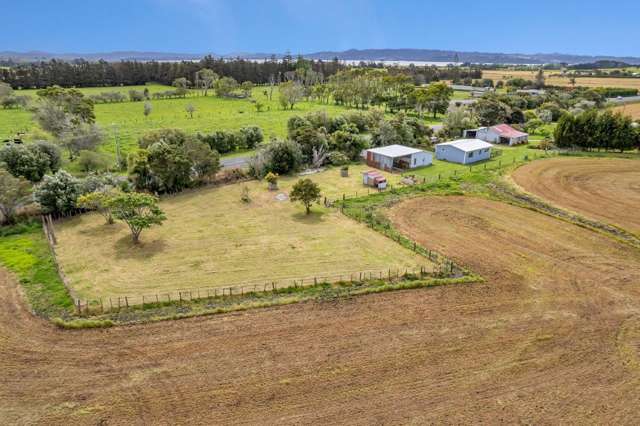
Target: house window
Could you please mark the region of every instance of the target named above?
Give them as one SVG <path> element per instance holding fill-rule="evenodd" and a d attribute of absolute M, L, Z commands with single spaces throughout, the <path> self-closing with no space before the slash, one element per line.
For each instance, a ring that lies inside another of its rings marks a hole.
<path fill-rule="evenodd" d="M 469 152 L 468 158 L 473 158 L 474 154 L 474 152 Z"/>
<path fill-rule="evenodd" d="M 416 165 L 417 159 L 415 158 L 413 158 L 413 165 Z"/>

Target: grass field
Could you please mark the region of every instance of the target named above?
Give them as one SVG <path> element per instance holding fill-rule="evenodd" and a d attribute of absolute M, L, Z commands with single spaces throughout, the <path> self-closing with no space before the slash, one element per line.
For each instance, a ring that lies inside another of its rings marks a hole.
<path fill-rule="evenodd" d="M 126 152 L 135 147 L 139 136 L 151 130 L 162 128 L 178 128 L 190 132 L 207 132 L 215 130 L 236 130 L 243 126 L 254 125 L 262 127 L 266 141 L 272 136 L 282 137 L 286 135 L 287 120 L 294 115 L 299 115 L 318 110 L 324 110 L 333 117 L 349 110 L 345 107 L 311 102 L 299 102 L 293 110 L 282 110 L 278 102 L 277 88 L 271 101 L 263 94 L 265 87 L 256 87 L 253 92 L 253 98 L 265 104 L 264 111 L 258 113 L 252 103 L 247 99 L 224 99 L 213 97 L 192 96 L 182 99 L 151 100 L 152 112 L 147 118 L 143 113 L 144 102 L 128 102 L 108 104 L 99 104 L 95 105 L 96 121 L 105 131 L 107 137 L 102 149 L 108 152 L 115 152 L 115 131 L 119 134 L 122 152 Z M 35 127 L 30 112 L 21 110 L 0 110 L 0 138 L 12 137 L 17 132 L 29 131 Z M 114 88 L 84 88 L 79 90 L 89 94 L 103 91 L 118 90 L 125 93 L 132 87 L 118 87 Z M 197 108 L 192 119 L 185 110 L 187 104 L 192 104 Z M 149 85 L 150 93 L 170 89 L 164 86 Z M 36 91 L 23 91 L 34 96 Z M 135 86 L 139 91 L 146 86 Z"/>
<path fill-rule="evenodd" d="M 247 183 L 197 190 L 166 198 L 160 203 L 168 218 L 165 224 L 143 233 L 141 247 L 132 246 L 128 231 L 122 223 L 107 227 L 99 215 L 82 215 L 57 225 L 58 257 L 78 297 L 92 299 L 100 297 L 151 294 L 196 287 L 216 287 L 247 283 L 342 275 L 348 277 L 351 272 L 380 271 L 428 266 L 429 262 L 378 233 L 345 217 L 337 210 L 316 206 L 312 215 L 305 215 L 301 205 L 275 199 L 277 192 L 268 191 L 264 182 L 251 181 Z M 319 183 L 324 195 L 335 198 L 345 192 L 350 193 L 364 189 L 359 172 L 365 167 L 352 167 L 350 178 L 340 178 L 338 168 L 309 176 Z M 281 178 L 279 192 L 287 193 L 297 178 Z M 252 201 L 247 205 L 240 200 L 243 186 L 248 187 Z"/>
<path fill-rule="evenodd" d="M 640 78 L 622 78 L 600 77 L 576 77 L 576 86 L 591 87 L 608 87 L 625 88 L 640 89 Z M 505 81 L 512 78 L 521 78 L 530 80 L 534 80 L 537 71 L 509 70 L 483 70 L 483 78 L 489 78 L 496 82 L 501 80 Z M 546 81 L 546 85 L 561 86 L 571 86 L 569 77 L 564 77 L 557 75 L 560 71 L 555 70 L 551 71 L 545 71 Z"/>
<path fill-rule="evenodd" d="M 640 120 L 640 103 L 633 103 L 629 104 L 625 104 L 613 108 L 613 110 L 617 112 L 621 112 L 622 114 L 627 115 L 636 120 Z"/>

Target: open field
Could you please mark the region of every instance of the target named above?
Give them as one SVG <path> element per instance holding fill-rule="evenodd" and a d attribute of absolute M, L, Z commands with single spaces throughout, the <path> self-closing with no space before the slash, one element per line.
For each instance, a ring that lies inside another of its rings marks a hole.
<path fill-rule="evenodd" d="M 576 77 L 576 86 L 591 87 L 608 87 L 625 88 L 640 89 L 640 78 L 622 78 L 600 77 Z M 521 78 L 530 80 L 534 80 L 537 71 L 511 70 L 483 70 L 482 74 L 484 78 L 489 78 L 496 82 L 501 80 L 505 81 L 512 78 Z M 546 81 L 546 85 L 561 86 L 571 86 L 570 77 L 563 77 L 559 75 L 559 71 L 555 70 L 551 71 L 545 71 Z"/>
<path fill-rule="evenodd" d="M 613 110 L 617 112 L 621 112 L 622 114 L 627 115 L 636 120 L 640 120 L 640 103 L 633 103 L 629 104 L 625 104 L 613 108 Z"/>
<path fill-rule="evenodd" d="M 303 207 L 298 203 L 276 200 L 277 193 L 287 194 L 298 177 L 280 178 L 280 191 L 273 192 L 266 190 L 266 183 L 257 181 L 191 191 L 164 199 L 160 204 L 168 218 L 164 225 L 142 233 L 142 247 L 131 246 L 129 231 L 124 224 L 105 225 L 102 217 L 96 214 L 79 216 L 57 224 L 58 257 L 79 298 L 88 299 L 115 296 L 139 296 L 197 287 L 219 287 L 240 284 L 262 284 L 273 281 L 343 275 L 348 279 L 349 273 L 412 269 L 430 265 L 428 260 L 404 248 L 387 238 L 345 217 L 337 210 L 316 206 L 312 215 L 305 215 Z M 319 183 L 324 195 L 337 199 L 344 192 L 366 191 L 359 173 L 364 166 L 352 167 L 350 178 L 341 178 L 339 169 L 335 168 L 310 177 Z M 248 204 L 241 201 L 241 191 L 246 186 L 249 190 L 252 201 Z M 390 181 L 397 182 L 399 176 L 394 176 Z"/>
<path fill-rule="evenodd" d="M 138 137 L 148 131 L 163 128 L 179 128 L 188 132 L 207 132 L 217 130 L 236 130 L 243 126 L 256 125 L 262 128 L 266 141 L 272 136 L 282 137 L 286 135 L 287 120 L 294 115 L 300 115 L 319 110 L 325 110 L 331 116 L 342 114 L 350 109 L 340 106 L 310 102 L 297 103 L 293 110 L 282 110 L 278 102 L 277 87 L 270 102 L 263 92 L 266 87 L 256 87 L 253 92 L 253 98 L 265 104 L 264 111 L 258 113 L 249 99 L 225 99 L 209 96 L 193 96 L 182 99 L 151 100 L 152 112 L 147 118 L 143 115 L 144 102 L 129 102 L 105 104 L 97 104 L 95 108 L 96 120 L 106 133 L 106 140 L 103 149 L 108 152 L 115 152 L 115 139 L 116 129 L 119 136 L 122 150 L 126 152 L 136 147 Z M 20 110 L 0 110 L 0 138 L 13 136 L 16 132 L 32 130 L 36 125 L 31 121 L 31 112 Z M 185 110 L 187 104 L 193 104 L 196 109 L 193 120 Z M 162 86 L 149 86 L 152 93 L 166 88 Z M 128 91 L 129 88 L 99 88 L 98 92 L 118 89 Z M 90 89 L 80 89 L 85 92 Z"/>
<path fill-rule="evenodd" d="M 556 158 L 550 160 L 530 163 L 516 170 L 511 177 L 523 189 L 556 205 L 598 220 L 615 225 L 634 233 L 640 235 L 640 215 L 638 211 L 640 204 L 640 161 L 623 159 L 573 158 Z"/>
<path fill-rule="evenodd" d="M 603 236 L 528 210 L 480 199 L 430 197 L 409 200 L 393 208 L 391 218 L 410 235 L 484 274 L 487 283 L 397 292 L 329 302 L 310 303 L 224 315 L 101 330 L 62 331 L 30 315 L 13 279 L 0 270 L 0 369 L 4 386 L 0 386 L 0 418 L 6 424 L 245 423 L 259 424 L 406 423 L 531 423 L 637 423 L 640 400 L 640 285 L 640 252 Z"/>

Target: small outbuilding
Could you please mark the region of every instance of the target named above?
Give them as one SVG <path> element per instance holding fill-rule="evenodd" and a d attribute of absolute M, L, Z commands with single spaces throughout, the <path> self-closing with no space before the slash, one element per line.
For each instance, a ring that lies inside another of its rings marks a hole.
<path fill-rule="evenodd" d="M 387 181 L 383 174 L 378 171 L 370 170 L 371 171 L 366 171 L 362 173 L 363 177 L 363 184 L 366 186 L 370 186 L 379 189 L 385 189 L 387 186 Z"/>
<path fill-rule="evenodd" d="M 461 139 L 450 142 L 440 143 L 435 146 L 436 159 L 463 164 L 469 164 L 488 159 L 491 157 L 491 153 L 492 145 L 484 141 L 477 139 Z"/>
<path fill-rule="evenodd" d="M 479 139 L 486 142 L 505 144 L 511 146 L 528 142 L 528 134 L 517 130 L 506 124 L 501 124 L 490 127 L 481 127 L 481 128 L 465 130 L 464 133 L 464 138 L 472 138 Z"/>
<path fill-rule="evenodd" d="M 364 152 L 366 162 L 369 166 L 388 171 L 411 169 L 419 167 L 427 166 L 432 164 L 432 154 L 422 150 L 401 145 L 390 145 L 388 146 L 369 149 Z"/>

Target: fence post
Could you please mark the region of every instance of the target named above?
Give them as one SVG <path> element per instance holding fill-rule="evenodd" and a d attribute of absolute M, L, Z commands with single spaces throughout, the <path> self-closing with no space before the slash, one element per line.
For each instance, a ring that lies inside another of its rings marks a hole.
<path fill-rule="evenodd" d="M 128 296 L 125 296 L 125 303 L 127 308 L 129 307 L 128 298 Z"/>

